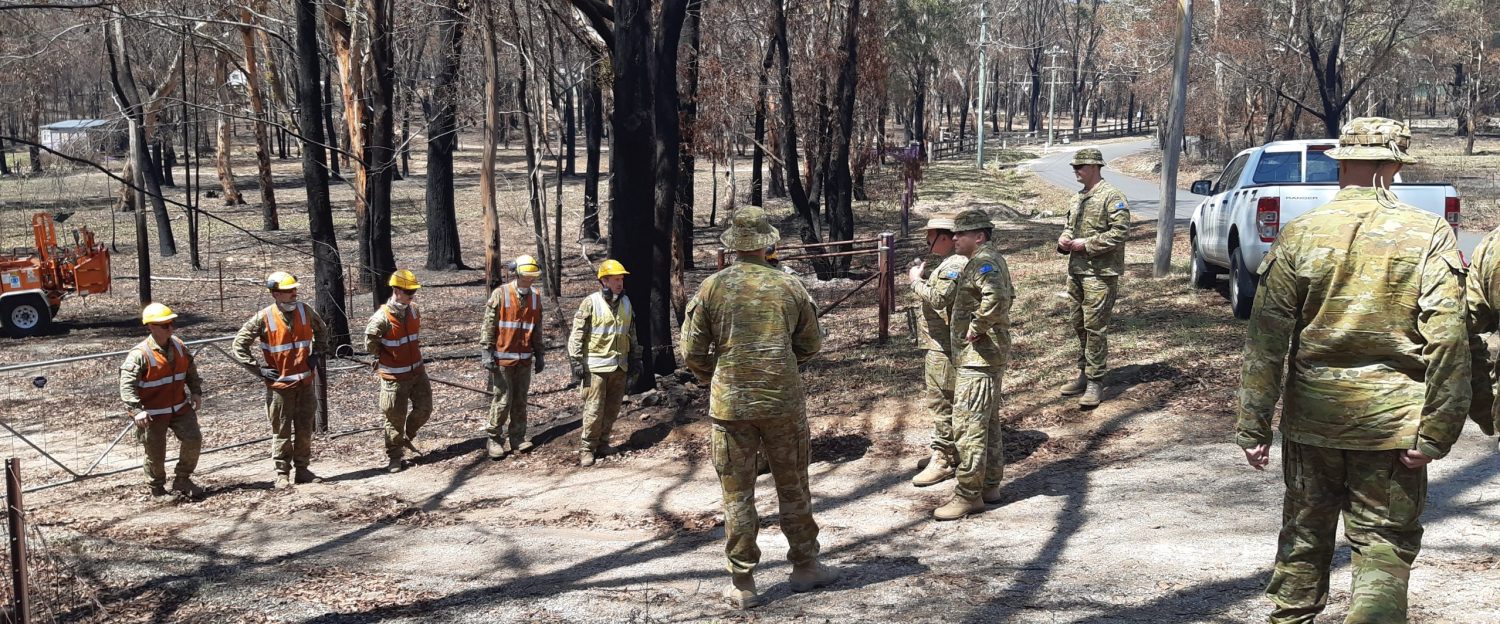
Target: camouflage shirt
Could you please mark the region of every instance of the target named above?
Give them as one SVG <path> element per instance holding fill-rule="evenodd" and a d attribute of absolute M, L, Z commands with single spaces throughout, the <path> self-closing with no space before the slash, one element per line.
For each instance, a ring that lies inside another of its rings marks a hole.
<path fill-rule="evenodd" d="M 1445 456 L 1460 431 L 1470 403 L 1470 360 L 1463 287 L 1464 268 L 1451 227 L 1442 218 L 1399 203 L 1388 191 L 1350 186 L 1339 191 L 1333 201 L 1287 223 L 1262 265 L 1244 355 L 1236 441 L 1245 449 L 1272 441 L 1271 422 L 1277 400 L 1285 395 L 1280 429 L 1287 440 L 1314 446 L 1353 450 L 1417 449 L 1434 458 Z"/>
<path fill-rule="evenodd" d="M 701 382 L 711 380 L 710 417 L 721 420 L 743 420 L 805 416 L 805 397 L 798 366 L 812 358 L 821 348 L 822 339 L 814 303 L 800 282 L 760 260 L 743 258 L 706 279 L 687 307 L 680 341 L 688 367 Z"/>
<path fill-rule="evenodd" d="M 951 342 L 954 367 L 963 368 L 1003 368 L 1008 361 L 1011 344 L 1009 313 L 1014 297 L 1010 275 L 1005 260 L 989 243 L 985 243 L 971 256 L 959 275 L 951 315 Z M 981 337 L 972 344 L 965 339 L 970 332 Z"/>
<path fill-rule="evenodd" d="M 958 279 L 969 258 L 953 253 L 946 258 L 930 257 L 928 265 L 940 261 L 935 268 L 929 268 L 929 273 L 924 280 L 912 282 L 912 288 L 921 302 L 920 312 L 917 317 L 919 345 L 922 350 L 948 353 L 950 340 L 950 316 Z"/>
<path fill-rule="evenodd" d="M 1500 228 L 1485 235 L 1475 250 L 1466 281 L 1466 299 L 1469 315 L 1470 345 L 1472 372 L 1470 418 L 1477 423 L 1486 435 L 1494 435 L 1500 415 L 1496 413 L 1494 402 L 1494 384 L 1500 363 L 1491 358 L 1485 336 L 1500 329 Z"/>
<path fill-rule="evenodd" d="M 1090 192 L 1077 194 L 1071 199 L 1065 227 L 1062 236 L 1071 239 L 1084 239 L 1086 250 L 1070 252 L 1069 275 L 1117 276 L 1123 273 L 1125 260 L 1124 247 L 1130 223 L 1130 211 L 1124 195 L 1109 183 L 1101 179 Z"/>

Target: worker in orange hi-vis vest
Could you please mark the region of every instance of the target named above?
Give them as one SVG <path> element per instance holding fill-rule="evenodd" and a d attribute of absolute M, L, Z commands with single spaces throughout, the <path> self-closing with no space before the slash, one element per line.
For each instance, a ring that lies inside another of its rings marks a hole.
<path fill-rule="evenodd" d="M 174 311 L 159 302 L 144 307 L 141 322 L 151 331 L 149 336 L 128 352 L 120 372 L 120 396 L 133 415 L 138 441 L 144 446 L 143 468 L 151 494 L 158 497 L 167 495 L 164 469 L 167 434 L 169 429 L 179 441 L 180 449 L 171 490 L 193 499 L 204 491 L 190 480 L 199 459 L 202 439 L 196 414 L 202 399 L 202 383 L 192 355 L 181 340 L 174 336 Z"/>
<path fill-rule="evenodd" d="M 376 356 L 371 368 L 381 379 L 379 406 L 385 418 L 385 445 L 388 458 L 387 472 L 398 473 L 404 468 L 403 455 L 406 448 L 417 449 L 412 442 L 418 431 L 429 419 L 433 409 L 431 384 L 424 367 L 420 344 L 420 317 L 413 300 L 421 285 L 410 270 L 403 269 L 394 272 L 388 283 L 392 288 L 392 297 L 369 318 L 365 332 L 365 350 Z"/>
<path fill-rule="evenodd" d="M 509 453 L 529 451 L 534 445 L 526 438 L 527 416 L 527 397 L 533 371 L 540 374 L 545 368 L 545 344 L 542 325 L 542 300 L 534 284 L 541 274 L 540 265 L 529 255 L 520 255 L 511 265 L 516 279 L 495 289 L 487 301 L 481 336 L 482 360 L 489 373 L 493 396 L 489 413 L 486 450 L 491 459 L 501 459 Z"/>
<path fill-rule="evenodd" d="M 289 273 L 278 270 L 267 277 L 265 284 L 274 302 L 248 319 L 239 331 L 233 343 L 232 355 L 241 364 L 258 373 L 268 387 L 267 410 L 272 432 L 272 456 L 277 474 L 274 485 L 278 489 L 290 488 L 293 484 L 322 481 L 308 469 L 316 407 L 314 379 L 318 361 L 327 351 L 327 329 L 325 323 L 312 307 L 297 301 L 298 279 Z M 265 364 L 261 365 L 250 350 L 256 341 L 260 342 Z M 295 478 L 290 474 L 295 466 Z"/>

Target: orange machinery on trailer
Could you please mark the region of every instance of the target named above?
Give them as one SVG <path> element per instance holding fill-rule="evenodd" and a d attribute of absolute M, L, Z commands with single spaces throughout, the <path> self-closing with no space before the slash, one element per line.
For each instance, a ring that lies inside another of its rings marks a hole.
<path fill-rule="evenodd" d="M 57 243 L 56 222 L 50 213 L 38 212 L 31 217 L 36 249 L 19 251 L 9 254 L 0 253 L 0 331 L 17 338 L 34 335 L 47 329 L 65 299 L 71 296 L 83 296 L 108 292 L 111 280 L 109 254 L 104 245 L 95 242 L 94 234 L 87 228 L 74 229 L 74 246 L 61 248 Z"/>

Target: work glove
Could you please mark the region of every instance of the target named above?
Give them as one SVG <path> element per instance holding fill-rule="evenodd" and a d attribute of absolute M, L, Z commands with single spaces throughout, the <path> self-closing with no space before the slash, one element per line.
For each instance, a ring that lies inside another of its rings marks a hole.
<path fill-rule="evenodd" d="M 640 382 L 643 371 L 642 361 L 639 359 L 631 359 L 627 365 L 626 380 L 626 386 L 625 390 L 627 394 L 636 394 L 635 389 Z"/>
<path fill-rule="evenodd" d="M 581 362 L 577 359 L 571 357 L 567 358 L 570 366 L 570 386 L 582 383 L 587 379 L 587 374 Z"/>
<path fill-rule="evenodd" d="M 132 418 L 136 427 L 143 429 L 149 426 L 150 418 L 146 411 L 142 410 L 133 414 Z"/>
<path fill-rule="evenodd" d="M 493 372 L 497 370 L 498 366 L 489 348 L 481 350 L 481 361 L 483 368 L 487 371 Z"/>
<path fill-rule="evenodd" d="M 313 353 L 309 355 L 308 362 L 311 369 L 315 371 L 321 370 L 322 359 L 322 355 L 318 353 Z"/>
<path fill-rule="evenodd" d="M 545 358 L 540 352 L 534 355 L 534 372 L 541 375 L 545 368 Z"/>
<path fill-rule="evenodd" d="M 273 382 L 278 380 L 280 376 L 279 372 L 275 369 L 270 367 L 260 367 L 259 370 L 261 376 L 264 380 Z"/>

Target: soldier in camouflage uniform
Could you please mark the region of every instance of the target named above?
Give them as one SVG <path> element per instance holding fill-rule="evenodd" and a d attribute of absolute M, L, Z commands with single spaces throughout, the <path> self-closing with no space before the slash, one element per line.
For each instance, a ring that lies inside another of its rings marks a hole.
<path fill-rule="evenodd" d="M 1277 624 L 1311 624 L 1327 603 L 1330 567 L 1340 511 L 1352 549 L 1352 597 L 1346 622 L 1368 624 L 1407 622 L 1407 581 L 1423 532 L 1420 520 L 1426 496 L 1426 464 L 1447 454 L 1460 432 L 1470 401 L 1470 360 L 1464 297 L 1464 267 L 1451 226 L 1442 218 L 1401 203 L 1386 187 L 1406 161 L 1410 134 L 1406 124 L 1383 118 L 1359 118 L 1348 123 L 1330 157 L 1340 161 L 1340 190 L 1333 201 L 1285 224 L 1278 241 L 1259 266 L 1260 283 L 1249 324 L 1236 438 L 1251 466 L 1262 470 L 1269 462 L 1272 417 L 1279 398 L 1284 401 L 1281 421 L 1286 494 L 1275 569 L 1266 592 L 1275 605 L 1269 620 Z"/>
<path fill-rule="evenodd" d="M 388 457 L 387 472 L 400 472 L 406 465 L 403 457 L 405 449 L 416 451 L 413 439 L 430 418 L 433 408 L 431 383 L 424 366 L 420 343 L 420 314 L 413 299 L 421 285 L 411 270 L 401 269 L 393 273 L 387 283 L 392 289 L 391 298 L 374 312 L 366 324 L 364 344 L 366 352 L 376 356 L 370 367 L 381 379 L 378 404 L 385 419 L 384 436 L 385 448 Z"/>
<path fill-rule="evenodd" d="M 917 317 L 920 346 L 925 353 L 925 402 L 934 424 L 931 458 L 926 467 L 912 479 L 913 486 L 922 487 L 934 485 L 952 477 L 957 460 L 952 421 L 954 370 L 951 362 L 949 318 L 958 277 L 968 261 L 967 257 L 953 253 L 953 213 L 939 213 L 930 218 L 925 228 L 931 256 L 909 270 L 912 287 L 921 303 L 920 313 Z M 936 267 L 928 271 L 928 261 Z"/>
<path fill-rule="evenodd" d="M 1472 371 L 1472 398 L 1469 415 L 1486 435 L 1494 435 L 1500 422 L 1500 414 L 1494 409 L 1496 370 L 1500 363 L 1491 358 L 1485 336 L 1500 330 L 1500 227 L 1484 236 L 1474 251 L 1466 280 L 1466 299 L 1469 322 Z"/>
<path fill-rule="evenodd" d="M 984 210 L 968 209 L 954 219 L 955 251 L 969 260 L 958 276 L 952 307 L 950 340 L 955 377 L 952 405 L 954 436 L 958 459 L 954 498 L 933 512 L 937 520 L 955 520 L 1001 501 L 1000 484 L 1003 473 L 1003 439 L 998 405 L 1002 378 L 1008 360 L 1011 343 L 1008 314 L 1014 295 L 1006 261 L 990 244 L 993 225 Z"/>
<path fill-rule="evenodd" d="M 812 516 L 808 471 L 810 444 L 803 387 L 798 368 L 821 349 L 821 335 L 813 302 L 799 280 L 769 266 L 765 260 L 766 248 L 781 237 L 758 206 L 736 210 L 730 228 L 720 237 L 725 247 L 737 253 L 736 263 L 706 279 L 687 307 L 680 341 L 688 367 L 701 382 L 711 382 L 712 454 L 721 485 L 725 515 L 726 551 L 731 581 L 723 596 L 739 609 L 760 604 L 752 574 L 761 556 L 756 542 L 759 526 L 754 497 L 758 453 L 769 460 L 779 502 L 781 529 L 789 544 L 792 591 L 807 591 L 836 581 L 837 572 L 819 562 L 818 527 Z"/>
<path fill-rule="evenodd" d="M 1097 407 L 1102 399 L 1108 354 L 1107 331 L 1118 290 L 1118 280 L 1124 269 L 1124 246 L 1130 222 L 1130 211 L 1124 195 L 1102 178 L 1101 170 L 1105 163 L 1099 149 L 1088 148 L 1077 151 L 1071 163 L 1077 179 L 1085 188 L 1071 199 L 1065 228 L 1058 240 L 1058 252 L 1069 254 L 1068 289 L 1071 302 L 1071 321 L 1079 343 L 1078 377 L 1060 389 L 1063 396 L 1080 396 L 1079 405 L 1084 408 Z"/>
<path fill-rule="evenodd" d="M 192 499 L 204 491 L 190 480 L 201 453 L 202 437 L 197 416 L 203 398 L 202 382 L 193 356 L 182 341 L 174 335 L 174 320 L 178 315 L 161 303 L 151 303 L 142 310 L 142 322 L 151 334 L 129 351 L 120 369 L 119 386 L 120 397 L 130 411 L 136 427 L 136 438 L 144 448 L 143 469 L 151 494 L 158 497 L 167 495 L 164 466 L 168 430 L 178 439 L 180 448 L 171 489 Z"/>

